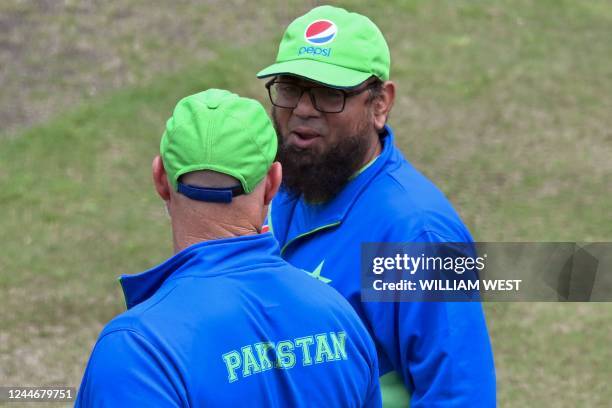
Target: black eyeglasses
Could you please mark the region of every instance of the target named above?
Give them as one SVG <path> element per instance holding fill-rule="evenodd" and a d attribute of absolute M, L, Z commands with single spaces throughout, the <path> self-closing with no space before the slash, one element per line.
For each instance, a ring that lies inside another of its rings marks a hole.
<path fill-rule="evenodd" d="M 301 86 L 291 82 L 278 81 L 274 79 L 265 85 L 268 90 L 269 97 L 272 104 L 277 107 L 293 109 L 296 108 L 304 92 L 308 92 L 309 96 L 314 108 L 318 111 L 325 113 L 339 113 L 343 111 L 346 102 L 346 98 L 357 95 L 376 86 L 377 82 L 372 82 L 365 87 L 361 89 L 350 91 L 322 86 Z"/>

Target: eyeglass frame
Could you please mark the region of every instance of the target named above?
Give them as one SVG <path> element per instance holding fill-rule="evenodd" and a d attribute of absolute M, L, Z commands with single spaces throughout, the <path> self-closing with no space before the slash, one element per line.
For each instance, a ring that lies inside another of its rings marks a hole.
<path fill-rule="evenodd" d="M 342 113 L 346 105 L 346 99 L 350 97 L 355 96 L 373 88 L 381 83 L 377 80 L 374 80 L 361 89 L 349 91 L 343 89 L 320 85 L 310 86 L 302 86 L 289 81 L 279 81 L 277 76 L 266 83 L 265 86 L 268 91 L 269 99 L 273 106 L 288 109 L 295 109 L 299 104 L 304 92 L 308 92 L 313 108 L 319 112 L 324 113 Z M 311 91 L 314 88 L 324 88 L 333 89 L 339 91 L 343 94 L 343 101 L 341 109 L 337 111 L 325 111 L 318 108 L 314 97 Z M 276 83 L 284 83 L 293 85 L 301 89 L 301 92 L 294 107 L 281 106 L 274 103 L 271 92 L 271 86 Z"/>

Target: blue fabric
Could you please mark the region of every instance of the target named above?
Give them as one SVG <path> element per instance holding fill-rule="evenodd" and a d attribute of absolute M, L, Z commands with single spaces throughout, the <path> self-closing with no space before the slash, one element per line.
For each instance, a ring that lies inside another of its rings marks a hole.
<path fill-rule="evenodd" d="M 208 188 L 193 186 L 178 182 L 178 192 L 194 200 L 211 202 L 230 203 L 233 197 L 243 194 L 243 190 L 241 185 L 229 188 Z"/>
<path fill-rule="evenodd" d="M 493 357 L 481 304 L 433 302 L 427 303 L 362 303 L 360 299 L 360 246 L 362 242 L 472 242 L 471 235 L 443 194 L 408 162 L 394 145 L 392 130 L 387 126 L 381 137 L 383 149 L 376 161 L 355 178 L 331 201 L 323 204 L 309 205 L 301 198 L 282 190 L 274 200 L 267 221 L 282 249 L 283 258 L 337 289 L 351 304 L 365 323 L 376 343 L 381 376 L 395 370 L 410 393 L 412 407 L 488 407 L 495 406 L 496 390 Z"/>
<path fill-rule="evenodd" d="M 103 330 L 94 348 L 85 372 L 76 402 L 76 407 L 169 406 L 260 406 L 264 407 L 311 406 L 331 407 L 348 406 L 378 407 L 381 403 L 375 347 L 365 328 L 348 303 L 334 290 L 286 263 L 280 258 L 278 244 L 270 233 L 198 243 L 180 252 L 162 264 L 139 275 L 126 275 L 121 278 L 128 310 L 111 321 Z"/>

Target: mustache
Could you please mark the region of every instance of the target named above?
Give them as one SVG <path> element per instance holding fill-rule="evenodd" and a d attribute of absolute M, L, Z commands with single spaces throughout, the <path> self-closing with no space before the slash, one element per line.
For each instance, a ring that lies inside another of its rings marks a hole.
<path fill-rule="evenodd" d="M 276 132 L 279 139 L 279 143 L 282 143 L 284 139 L 292 132 L 296 129 L 301 127 L 308 128 L 317 134 L 322 135 L 326 133 L 326 130 L 323 125 L 315 120 L 311 119 L 303 119 L 292 115 L 287 124 L 287 134 L 282 134 L 277 117 L 277 108 L 275 107 L 271 110 L 271 114 Z"/>
<path fill-rule="evenodd" d="M 324 130 L 320 124 L 315 123 L 314 124 L 312 120 L 308 120 L 294 119 L 293 118 L 289 120 L 287 127 L 289 133 L 293 132 L 295 129 L 302 128 L 307 128 L 320 135 L 324 133 Z"/>

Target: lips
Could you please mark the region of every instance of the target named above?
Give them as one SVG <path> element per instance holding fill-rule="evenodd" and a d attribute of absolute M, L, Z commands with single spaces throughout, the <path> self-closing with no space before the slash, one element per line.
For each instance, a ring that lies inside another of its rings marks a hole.
<path fill-rule="evenodd" d="M 290 133 L 289 138 L 289 142 L 297 147 L 302 148 L 307 148 L 318 141 L 321 137 L 321 135 L 315 131 L 309 128 L 299 127 L 294 129 Z"/>

